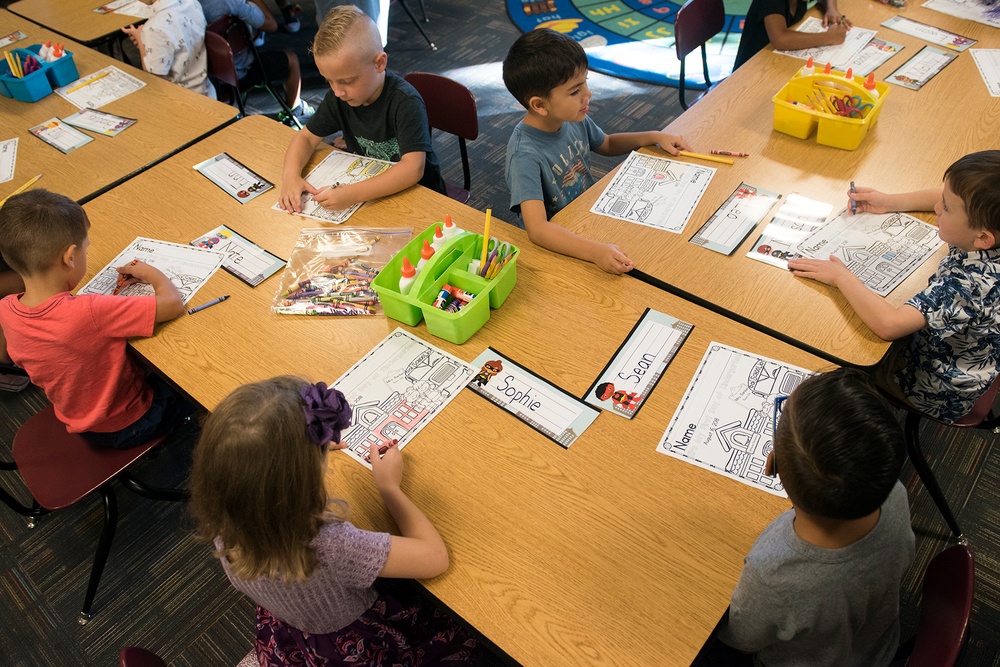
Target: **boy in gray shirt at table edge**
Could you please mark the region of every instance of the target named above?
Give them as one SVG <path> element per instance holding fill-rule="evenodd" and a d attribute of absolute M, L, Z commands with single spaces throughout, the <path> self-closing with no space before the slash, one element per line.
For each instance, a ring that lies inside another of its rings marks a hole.
<path fill-rule="evenodd" d="M 774 435 L 774 446 L 767 468 L 778 474 L 793 505 L 762 532 L 746 557 L 744 569 L 732 597 L 729 613 L 717 636 L 725 645 L 753 654 L 753 664 L 771 667 L 790 665 L 878 667 L 890 664 L 899 645 L 899 600 L 901 580 L 915 555 L 915 538 L 911 527 L 906 490 L 897 479 L 905 454 L 903 434 L 891 409 L 861 370 L 841 369 L 807 379 L 789 396 Z"/>

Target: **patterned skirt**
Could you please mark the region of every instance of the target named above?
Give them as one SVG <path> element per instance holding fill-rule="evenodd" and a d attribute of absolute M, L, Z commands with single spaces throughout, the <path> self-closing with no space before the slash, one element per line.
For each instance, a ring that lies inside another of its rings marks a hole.
<path fill-rule="evenodd" d="M 344 665 L 374 667 L 417 667 L 423 665 L 455 665 L 476 664 L 481 650 L 476 640 L 443 611 L 418 600 L 405 604 L 388 594 L 380 594 L 374 604 L 357 620 L 338 631 L 326 634 L 310 634 L 297 629 L 276 618 L 265 609 L 257 605 L 255 652 L 261 667 L 331 667 Z"/>

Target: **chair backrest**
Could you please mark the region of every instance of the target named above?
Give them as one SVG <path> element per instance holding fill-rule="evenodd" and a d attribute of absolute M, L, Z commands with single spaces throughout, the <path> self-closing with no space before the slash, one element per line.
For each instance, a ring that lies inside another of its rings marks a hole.
<path fill-rule="evenodd" d="M 430 127 L 453 134 L 470 141 L 476 139 L 479 133 L 477 109 L 475 99 L 470 90 L 460 83 L 446 77 L 431 73 L 421 72 L 413 72 L 404 77 L 421 95 L 425 103 Z"/>
<path fill-rule="evenodd" d="M 676 54 L 679 60 L 683 60 L 686 55 L 706 42 L 724 29 L 726 15 L 723 0 L 690 0 L 677 11 L 674 23 L 674 30 Z"/>
<path fill-rule="evenodd" d="M 952 667 L 957 659 L 966 638 L 974 593 L 974 556 L 966 545 L 957 545 L 947 549 L 935 557 L 928 566 L 923 582 L 919 621 L 913 650 L 907 662 L 907 667 Z"/>
<path fill-rule="evenodd" d="M 234 55 L 228 42 L 218 33 L 207 31 L 205 37 L 207 56 L 207 72 L 209 76 L 218 81 L 233 88 L 238 89 L 239 81 L 235 66 Z"/>
<path fill-rule="evenodd" d="M 138 647 L 124 647 L 120 654 L 120 667 L 167 667 L 167 663 L 155 654 L 145 649 Z"/>

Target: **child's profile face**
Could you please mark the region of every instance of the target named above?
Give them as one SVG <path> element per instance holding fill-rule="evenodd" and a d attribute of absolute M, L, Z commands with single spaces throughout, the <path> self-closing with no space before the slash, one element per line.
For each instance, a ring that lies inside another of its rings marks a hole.
<path fill-rule="evenodd" d="M 977 248 L 976 241 L 982 230 L 971 229 L 964 201 L 951 190 L 950 185 L 946 180 L 943 189 L 942 200 L 935 205 L 935 211 L 939 233 L 941 240 L 964 251 L 970 251 L 983 248 Z"/>
<path fill-rule="evenodd" d="M 349 105 L 355 107 L 366 106 L 378 99 L 383 87 L 387 56 L 383 51 L 372 57 L 359 56 L 356 52 L 346 48 L 342 48 L 315 58 L 317 68 L 326 81 L 337 98 Z"/>
<path fill-rule="evenodd" d="M 584 120 L 589 110 L 589 101 L 592 96 L 587 85 L 587 70 L 583 68 L 567 81 L 551 90 L 544 100 L 548 113 L 547 118 L 564 122 L 580 122 Z"/>

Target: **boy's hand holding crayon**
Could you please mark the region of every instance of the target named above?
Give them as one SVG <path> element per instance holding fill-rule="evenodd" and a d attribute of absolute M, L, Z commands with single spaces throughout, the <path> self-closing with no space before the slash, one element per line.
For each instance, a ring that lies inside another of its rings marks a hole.
<path fill-rule="evenodd" d="M 856 187 L 854 193 L 848 192 L 848 196 L 850 200 L 856 203 L 856 212 L 859 213 L 863 212 L 881 214 L 900 209 L 893 206 L 891 202 L 891 196 L 868 187 Z M 855 211 L 852 207 L 851 214 L 855 214 Z"/>
<path fill-rule="evenodd" d="M 350 185 L 339 185 L 335 184 L 323 189 L 313 196 L 313 200 L 318 204 L 324 208 L 332 210 L 344 210 L 362 201 L 355 197 L 351 194 L 353 190 Z"/>
<path fill-rule="evenodd" d="M 399 489 L 402 481 L 403 471 L 403 462 L 401 453 L 396 442 L 394 440 L 391 445 L 379 447 L 377 453 L 373 456 L 369 454 L 366 458 L 372 465 L 372 473 L 377 489 L 381 492 L 393 491 Z"/>

